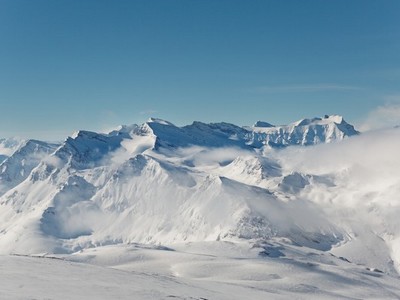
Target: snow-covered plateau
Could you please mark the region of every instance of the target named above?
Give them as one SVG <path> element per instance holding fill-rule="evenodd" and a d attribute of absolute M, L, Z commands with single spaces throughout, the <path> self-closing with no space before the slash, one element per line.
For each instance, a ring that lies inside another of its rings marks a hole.
<path fill-rule="evenodd" d="M 360 133 L 340 116 L 335 115 L 297 121 L 288 125 L 276 126 L 264 121 L 243 127 L 227 123 L 194 123 L 180 128 L 167 121 L 152 118 L 140 125 L 123 125 L 108 133 L 78 131 L 60 144 L 34 140 L 0 139 L 0 299 L 329 299 L 400 299 L 400 127 Z"/>

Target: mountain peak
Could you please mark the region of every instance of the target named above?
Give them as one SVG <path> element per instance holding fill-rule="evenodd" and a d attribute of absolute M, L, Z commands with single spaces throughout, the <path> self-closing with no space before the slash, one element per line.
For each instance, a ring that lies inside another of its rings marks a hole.
<path fill-rule="evenodd" d="M 302 119 L 300 120 L 290 124 L 292 126 L 300 126 L 317 125 L 321 125 L 334 124 L 332 123 L 339 124 L 346 123 L 341 115 L 324 115 L 324 118 L 316 117 L 310 119 L 308 118 Z"/>
<path fill-rule="evenodd" d="M 264 128 L 275 127 L 275 126 L 267 122 L 263 121 L 258 121 L 252 126 L 255 127 L 259 127 Z"/>
<path fill-rule="evenodd" d="M 84 130 L 78 130 L 74 132 L 73 133 L 69 138 L 75 140 L 79 138 L 88 137 L 93 137 L 98 135 L 100 134 L 95 132 Z M 68 141 L 68 138 L 67 139 Z"/>
<path fill-rule="evenodd" d="M 340 123 L 344 122 L 344 118 L 342 116 L 338 115 L 325 115 L 324 118 L 324 120 L 328 120 L 338 124 L 342 124 Z"/>
<path fill-rule="evenodd" d="M 120 125 L 115 128 L 107 133 L 109 134 L 107 135 L 112 136 L 124 134 L 128 134 L 133 131 L 137 129 L 138 127 L 138 125 L 137 124 L 133 124 L 131 125 Z"/>

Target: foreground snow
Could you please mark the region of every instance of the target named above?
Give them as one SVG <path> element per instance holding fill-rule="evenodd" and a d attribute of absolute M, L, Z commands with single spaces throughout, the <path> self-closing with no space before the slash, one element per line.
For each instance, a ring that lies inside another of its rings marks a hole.
<path fill-rule="evenodd" d="M 306 249 L 285 243 L 285 241 L 271 241 L 249 248 L 249 243 L 243 242 L 232 243 L 224 242 L 194 243 L 175 245 L 175 249 L 136 244 L 128 245 L 113 245 L 88 249 L 76 254 L 64 256 L 44 255 L 34 257 L 18 256 L 0 256 L 0 280 L 2 284 L 0 299 L 236 299 L 400 299 L 399 279 L 375 270 L 352 263 L 328 253 Z"/>

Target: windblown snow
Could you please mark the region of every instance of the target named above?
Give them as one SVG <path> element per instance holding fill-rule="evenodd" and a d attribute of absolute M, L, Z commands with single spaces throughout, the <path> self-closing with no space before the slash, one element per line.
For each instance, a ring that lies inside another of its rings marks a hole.
<path fill-rule="evenodd" d="M 286 125 L 276 126 L 264 121 L 258 121 L 252 126 L 242 127 L 227 123 L 194 123 L 180 128 L 170 122 L 153 118 L 140 125 L 121 126 L 106 134 L 80 130 L 60 144 L 31 140 L 0 140 L 0 254 L 0 280 L 8 287 L 0 291 L 0 299 L 23 299 L 28 294 L 31 298 L 50 299 L 131 299 L 134 294 L 136 299 L 293 299 L 336 299 L 341 298 L 400 299 L 400 284 L 398 273 L 400 269 L 400 160 L 397 153 L 400 148 L 400 129 L 396 128 L 360 134 L 339 115 L 302 120 Z M 90 289 L 92 285 L 100 286 L 98 290 Z"/>

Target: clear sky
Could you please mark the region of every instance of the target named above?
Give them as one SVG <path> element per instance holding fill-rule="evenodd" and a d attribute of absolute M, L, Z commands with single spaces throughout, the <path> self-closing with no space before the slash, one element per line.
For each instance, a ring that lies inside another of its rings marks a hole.
<path fill-rule="evenodd" d="M 225 121 L 241 125 L 250 125 L 258 120 L 282 124 L 302 118 L 341 113 L 350 122 L 360 124 L 377 112 L 385 111 L 395 118 L 399 117 L 400 81 L 400 0 L 334 0 L 277 1 L 235 0 L 141 0 L 0 0 L 0 136 L 15 136 L 54 139 L 61 139 L 76 129 L 101 130 L 121 124 L 141 123 L 151 116 L 166 119 L 178 125 L 188 124 L 195 120 L 208 122 Z"/>

